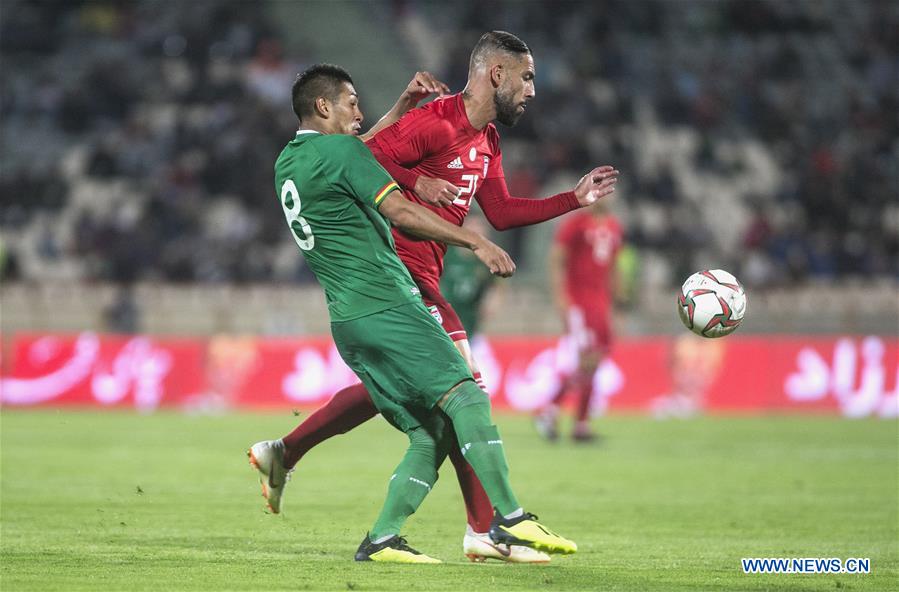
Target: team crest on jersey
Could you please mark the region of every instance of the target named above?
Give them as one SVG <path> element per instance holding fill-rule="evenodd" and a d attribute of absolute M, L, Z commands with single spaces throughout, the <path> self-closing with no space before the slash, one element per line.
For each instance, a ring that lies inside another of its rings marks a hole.
<path fill-rule="evenodd" d="M 489 157 L 485 155 L 483 158 L 483 165 L 482 178 L 486 178 L 488 168 L 489 164 Z"/>
<path fill-rule="evenodd" d="M 442 324 L 443 322 L 442 316 L 436 305 L 428 306 L 428 309 L 431 314 L 438 323 Z"/>

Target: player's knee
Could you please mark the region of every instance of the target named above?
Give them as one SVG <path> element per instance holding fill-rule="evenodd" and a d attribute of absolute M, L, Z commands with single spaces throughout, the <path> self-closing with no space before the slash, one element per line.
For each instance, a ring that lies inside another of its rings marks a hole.
<path fill-rule="evenodd" d="M 433 435 L 423 428 L 418 428 L 410 431 L 408 435 L 410 442 L 409 450 L 419 454 L 432 455 L 436 452 L 438 443 Z"/>
<path fill-rule="evenodd" d="M 489 417 L 490 409 L 490 404 L 489 399 L 473 380 L 466 380 L 460 384 L 445 397 L 441 404 L 444 413 L 452 419 L 459 410 L 469 407 L 476 407 L 486 411 Z"/>
<path fill-rule="evenodd" d="M 436 453 L 438 461 L 439 461 L 438 466 L 443 462 L 453 449 L 457 447 L 456 440 L 456 436 L 451 424 L 447 424 L 447 428 L 436 442 Z"/>

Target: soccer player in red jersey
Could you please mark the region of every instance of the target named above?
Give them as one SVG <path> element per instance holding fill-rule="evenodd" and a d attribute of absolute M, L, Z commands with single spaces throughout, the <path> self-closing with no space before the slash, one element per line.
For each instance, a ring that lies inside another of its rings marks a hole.
<path fill-rule="evenodd" d="M 527 102 L 534 98 L 534 62 L 528 46 L 516 36 L 499 30 L 484 34 L 472 51 L 467 85 L 461 93 L 439 98 L 402 116 L 397 122 L 380 130 L 367 143 L 374 156 L 403 188 L 405 196 L 454 224 L 461 225 L 473 199 L 477 200 L 491 225 L 500 230 L 538 223 L 593 203 L 614 191 L 618 171 L 609 165 L 595 168 L 582 178 L 573 190 L 543 199 L 512 197 L 506 187 L 498 134 L 493 120 L 512 127 L 526 110 Z M 439 242 L 418 240 L 394 229 L 397 251 L 421 291 L 422 299 L 457 345 L 481 388 L 483 384 L 465 332 L 455 312 L 439 291 L 439 281 L 447 246 Z M 334 435 L 345 433 L 378 413 L 363 385 L 357 384 L 336 393 L 329 402 L 282 439 L 285 445 L 284 465 L 290 468 L 315 445 Z M 449 455 L 456 470 L 466 506 L 469 527 L 462 543 L 465 554 L 475 561 L 491 558 L 520 562 L 548 562 L 549 556 L 525 547 L 501 548 L 492 544 L 487 534 L 493 515 L 491 502 L 458 448 Z"/>
<path fill-rule="evenodd" d="M 601 200 L 591 207 L 566 219 L 559 227 L 550 256 L 550 271 L 555 299 L 565 324 L 567 333 L 563 344 L 575 352 L 575 367 L 567 369 L 559 390 L 553 401 L 539 412 L 535 419 L 537 429 L 546 439 L 554 440 L 558 437 L 557 420 L 561 404 L 568 391 L 577 392 L 576 421 L 572 436 L 575 441 L 588 442 L 596 438 L 589 426 L 589 412 L 593 389 L 593 378 L 600 362 L 610 349 L 612 341 L 612 312 L 616 281 L 616 258 L 622 243 L 622 231 L 620 223 L 609 211 L 609 200 Z"/>

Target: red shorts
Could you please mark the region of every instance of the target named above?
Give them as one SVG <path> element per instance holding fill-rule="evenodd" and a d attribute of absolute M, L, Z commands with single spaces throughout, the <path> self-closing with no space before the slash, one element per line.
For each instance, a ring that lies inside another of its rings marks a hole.
<path fill-rule="evenodd" d="M 579 351 L 597 351 L 601 353 L 608 352 L 612 344 L 612 335 L 611 320 L 609 311 L 594 307 L 583 307 L 575 304 L 569 308 L 566 324 L 568 335 Z"/>
<path fill-rule="evenodd" d="M 423 278 L 412 274 L 413 279 L 420 290 L 423 302 L 434 317 L 442 326 L 453 341 L 468 340 L 467 334 L 459 318 L 453 308 L 440 292 L 439 281 L 432 278 Z"/>

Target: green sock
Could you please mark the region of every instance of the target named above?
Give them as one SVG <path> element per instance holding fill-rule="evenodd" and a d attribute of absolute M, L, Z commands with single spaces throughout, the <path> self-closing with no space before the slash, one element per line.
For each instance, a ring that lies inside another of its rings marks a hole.
<path fill-rule="evenodd" d="M 370 539 L 374 541 L 388 535 L 399 534 L 404 523 L 419 507 L 438 479 L 438 469 L 447 455 L 451 441 L 443 432 L 437 439 L 424 428 L 418 428 L 409 432 L 410 445 L 403 459 L 397 467 L 389 483 L 386 500 L 378 517 L 370 532 Z"/>
<path fill-rule="evenodd" d="M 509 469 L 505 456 L 501 438 L 496 426 L 491 421 L 489 400 L 473 381 L 466 381 L 457 388 L 442 405 L 443 412 L 451 419 L 458 443 L 466 460 L 470 464 L 495 508 L 504 515 L 514 512 L 521 507 L 516 499 L 509 480 Z"/>

